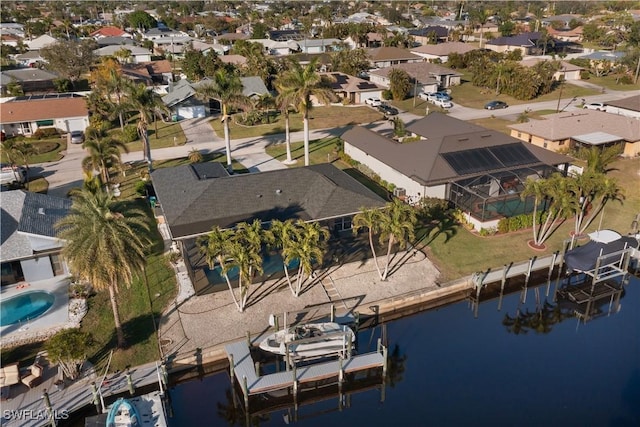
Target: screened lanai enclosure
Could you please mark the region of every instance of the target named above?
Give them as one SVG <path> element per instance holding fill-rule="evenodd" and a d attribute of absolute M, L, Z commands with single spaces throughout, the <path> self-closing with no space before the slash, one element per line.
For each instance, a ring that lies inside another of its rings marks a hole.
<path fill-rule="evenodd" d="M 545 178 L 554 172 L 559 172 L 555 168 L 544 166 L 537 169 L 523 168 L 507 171 L 499 171 L 451 183 L 449 193 L 449 200 L 464 212 L 469 214 L 479 221 L 484 222 L 498 220 L 502 218 L 515 216 L 532 212 L 534 207 L 534 197 L 521 198 L 521 194 L 524 190 L 527 179 L 535 179 Z M 544 209 L 544 203 L 538 209 Z"/>

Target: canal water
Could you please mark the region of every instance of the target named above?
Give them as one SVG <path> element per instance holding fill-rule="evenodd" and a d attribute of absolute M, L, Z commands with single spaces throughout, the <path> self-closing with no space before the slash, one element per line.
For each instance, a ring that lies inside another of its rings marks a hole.
<path fill-rule="evenodd" d="M 397 348 L 390 371 L 394 375 L 386 384 L 383 403 L 380 389 L 371 389 L 350 395 L 342 410 L 338 410 L 338 397 L 300 407 L 295 421 L 292 409 L 283 408 L 260 416 L 252 425 L 273 426 L 292 424 L 303 426 L 594 426 L 640 426 L 640 279 L 632 278 L 621 300 L 619 310 L 603 304 L 600 315 L 583 324 L 544 295 L 545 287 L 528 290 L 524 304 L 521 293 L 505 296 L 500 312 L 497 299 L 480 303 L 477 319 L 466 301 L 391 322 L 385 327 L 390 349 Z M 173 417 L 170 426 L 218 426 L 245 425 L 240 403 L 234 410 L 228 373 L 224 372 L 177 385 L 170 390 Z M 375 341 L 382 328 L 360 332 L 358 345 L 361 352 Z"/>

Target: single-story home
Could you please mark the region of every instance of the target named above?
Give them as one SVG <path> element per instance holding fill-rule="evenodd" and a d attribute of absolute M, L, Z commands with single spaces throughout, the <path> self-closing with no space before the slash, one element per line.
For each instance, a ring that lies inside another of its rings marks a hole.
<path fill-rule="evenodd" d="M 33 51 L 28 51 L 24 53 L 15 55 L 14 59 L 20 66 L 27 67 L 31 67 L 39 63 L 45 63 L 47 62 L 41 55 L 39 50 L 31 50 Z"/>
<path fill-rule="evenodd" d="M 633 96 L 618 100 L 610 101 L 606 103 L 605 111 L 608 113 L 620 115 L 637 119 L 640 119 L 640 95 Z"/>
<path fill-rule="evenodd" d="M 351 230 L 352 217 L 363 208 L 377 208 L 386 205 L 384 200 L 349 175 L 330 164 L 326 164 L 257 173 L 229 175 L 220 163 L 202 163 L 154 170 L 150 175 L 160 209 L 161 222 L 166 223 L 170 237 L 181 247 L 197 295 L 226 289 L 226 284 L 214 284 L 206 277 L 209 270 L 195 244 L 198 237 L 205 235 L 216 225 L 224 229 L 232 228 L 241 222 L 251 222 L 257 219 L 267 225 L 274 220 L 301 219 L 308 222 L 318 222 L 328 227 L 334 233 Z"/>
<path fill-rule="evenodd" d="M 449 34 L 449 30 L 444 27 L 435 25 L 437 26 L 429 26 L 421 28 L 409 30 L 408 33 L 416 42 L 422 45 L 427 45 L 431 43 L 435 43 L 442 42 L 447 40 Z"/>
<path fill-rule="evenodd" d="M 584 68 L 570 63 L 566 61 L 560 61 L 561 68 L 553 74 L 553 80 L 558 80 L 562 79 L 567 80 L 581 80 L 581 73 L 584 69 Z M 520 65 L 527 67 L 532 67 L 539 63 L 539 62 L 546 61 L 546 59 L 536 58 L 526 58 L 520 61 Z"/>
<path fill-rule="evenodd" d="M 241 67 L 245 66 L 247 62 L 247 58 L 245 56 L 241 55 L 233 54 L 228 55 L 220 56 L 219 58 L 223 63 L 227 64 L 231 64 L 236 66 Z"/>
<path fill-rule="evenodd" d="M 23 281 L 28 282 L 48 279 L 60 275 L 68 274 L 68 269 L 61 257 L 62 241 L 56 237 L 55 223 L 66 216 L 71 206 L 71 200 L 22 190 L 2 191 L 2 203 L 0 209 L 2 227 L 0 248 L 1 280 L 2 285 L 13 284 Z"/>
<path fill-rule="evenodd" d="M 345 99 L 354 104 L 362 104 L 366 99 L 377 98 L 382 99 L 382 94 L 383 88 L 372 82 L 363 79 L 338 72 L 332 72 L 324 74 L 332 78 L 331 86 L 340 99 Z"/>
<path fill-rule="evenodd" d="M 534 145 L 553 151 L 580 146 L 606 146 L 620 144 L 623 148 L 623 156 L 632 157 L 640 155 L 640 121 L 631 117 L 600 111 L 586 109 L 575 112 L 563 112 L 544 116 L 544 119 L 531 119 L 527 122 L 508 126 L 511 130 L 511 136 Z"/>
<path fill-rule="evenodd" d="M 430 45 L 428 44 L 410 49 L 411 52 L 424 58 L 431 61 L 438 59 L 443 63 L 448 62 L 448 57 L 451 53 L 464 54 L 478 48 L 468 43 L 458 42 L 445 42 L 447 43 L 442 43 Z"/>
<path fill-rule="evenodd" d="M 335 45 L 341 42 L 341 39 L 330 38 L 306 39 L 301 40 L 295 42 L 299 45 L 299 50 L 301 53 L 312 54 L 316 54 L 334 51 L 335 49 Z"/>
<path fill-rule="evenodd" d="M 386 88 L 390 87 L 390 80 L 389 75 L 393 69 L 399 69 L 403 70 L 413 79 L 417 79 L 417 92 L 434 92 L 440 89 L 447 88 L 461 84 L 461 74 L 449 68 L 427 62 L 417 62 L 415 63 L 405 63 L 376 70 L 371 70 L 369 73 L 371 82 Z"/>
<path fill-rule="evenodd" d="M 34 39 L 24 41 L 25 45 L 27 46 L 28 50 L 39 50 L 45 47 L 49 46 L 58 42 L 57 39 L 47 34 L 44 34 Z"/>
<path fill-rule="evenodd" d="M 119 37 L 131 39 L 134 37 L 131 34 L 117 27 L 111 26 L 106 26 L 96 30 L 88 35 L 96 40 L 108 37 Z"/>
<path fill-rule="evenodd" d="M 295 52 L 300 52 L 300 47 L 298 43 L 294 40 L 279 41 L 268 39 L 252 39 L 251 42 L 254 43 L 259 43 L 263 45 L 265 53 L 268 55 L 277 56 L 288 55 Z"/>
<path fill-rule="evenodd" d="M 368 50 L 368 54 L 372 67 L 377 68 L 384 68 L 399 64 L 408 63 L 421 62 L 425 60 L 418 55 L 412 53 L 407 50 L 396 47 L 379 47 Z"/>
<path fill-rule="evenodd" d="M 115 45 L 124 46 L 124 45 L 131 46 L 137 45 L 133 39 L 125 37 L 103 37 L 96 40 L 99 47 L 102 47 L 111 45 Z"/>
<path fill-rule="evenodd" d="M 117 52 L 121 51 L 122 49 L 127 50 L 130 52 L 129 62 L 136 63 L 148 62 L 151 61 L 152 52 L 147 49 L 138 46 L 128 45 L 108 45 L 94 50 L 94 55 L 101 57 L 113 57 L 117 56 Z"/>
<path fill-rule="evenodd" d="M 15 98 L 2 104 L 0 111 L 0 120 L 2 131 L 8 136 L 19 135 L 30 136 L 40 128 L 55 128 L 63 132 L 70 132 L 76 130 L 84 131 L 89 124 L 89 113 L 85 97 L 75 94 L 68 93 L 64 94 L 40 95 L 36 100 L 28 96 Z"/>
<path fill-rule="evenodd" d="M 176 38 L 185 37 L 189 35 L 183 31 L 175 30 L 165 27 L 158 27 L 156 28 L 152 28 L 148 30 L 144 33 L 142 37 L 147 40 L 157 40 L 163 38 Z"/>
<path fill-rule="evenodd" d="M 163 103 L 172 110 L 172 115 L 176 116 L 180 119 L 205 117 L 211 111 L 220 109 L 218 101 L 213 99 L 207 103 L 196 98 L 196 89 L 199 85 L 206 84 L 209 80 L 207 77 L 197 82 L 193 83 L 186 79 L 182 79 L 174 84 L 169 84 L 168 93 L 162 97 Z M 250 97 L 255 97 L 264 95 L 270 93 L 261 78 L 257 76 L 240 77 L 243 87 L 243 95 Z"/>
<path fill-rule="evenodd" d="M 57 74 L 48 71 L 35 68 L 23 68 L 19 69 L 7 70 L 0 72 L 0 92 L 2 96 L 6 96 L 7 85 L 13 82 L 19 84 L 25 94 L 35 94 L 55 91 L 54 81 L 60 78 Z"/>
<path fill-rule="evenodd" d="M 484 48 L 492 50 L 499 53 L 510 52 L 520 49 L 523 56 L 531 55 L 537 47 L 537 42 L 541 37 L 541 32 L 525 32 L 514 36 L 504 37 L 498 37 L 492 40 L 486 41 Z"/>
<path fill-rule="evenodd" d="M 417 141 L 403 143 L 390 139 L 364 127 L 354 126 L 342 135 L 345 153 L 370 169 L 384 180 L 396 186 L 396 195 L 404 197 L 411 203 L 425 197 L 433 197 L 448 200 L 466 213 L 468 221 L 478 229 L 497 226 L 498 221 L 502 218 L 530 212 L 533 208 L 532 200 L 521 200 L 520 195 L 528 178 L 536 179 L 567 168 L 571 158 L 523 142 L 498 131 L 492 130 L 439 113 L 432 113 L 407 126 L 407 131 L 421 139 Z"/>

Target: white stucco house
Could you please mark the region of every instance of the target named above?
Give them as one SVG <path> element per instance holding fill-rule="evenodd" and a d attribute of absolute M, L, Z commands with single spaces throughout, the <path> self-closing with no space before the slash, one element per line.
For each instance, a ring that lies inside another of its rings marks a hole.
<path fill-rule="evenodd" d="M 63 94 L 40 95 L 37 100 L 29 97 L 19 97 L 3 103 L 0 109 L 0 117 L 1 129 L 8 136 L 17 135 L 32 136 L 39 128 L 55 128 L 64 133 L 76 130 L 84 131 L 89 124 L 89 112 L 87 107 L 86 98 L 76 94 Z"/>

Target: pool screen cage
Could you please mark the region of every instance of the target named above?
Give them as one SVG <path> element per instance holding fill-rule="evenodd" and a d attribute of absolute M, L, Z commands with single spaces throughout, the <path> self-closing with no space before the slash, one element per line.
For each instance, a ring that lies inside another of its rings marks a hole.
<path fill-rule="evenodd" d="M 483 222 L 530 213 L 534 210 L 534 197 L 521 198 L 521 194 L 524 190 L 527 179 L 539 179 L 544 178 L 558 170 L 550 167 L 538 170 L 527 168 L 489 173 L 484 175 L 450 183 L 449 200 L 466 213 L 470 214 L 479 221 Z"/>

